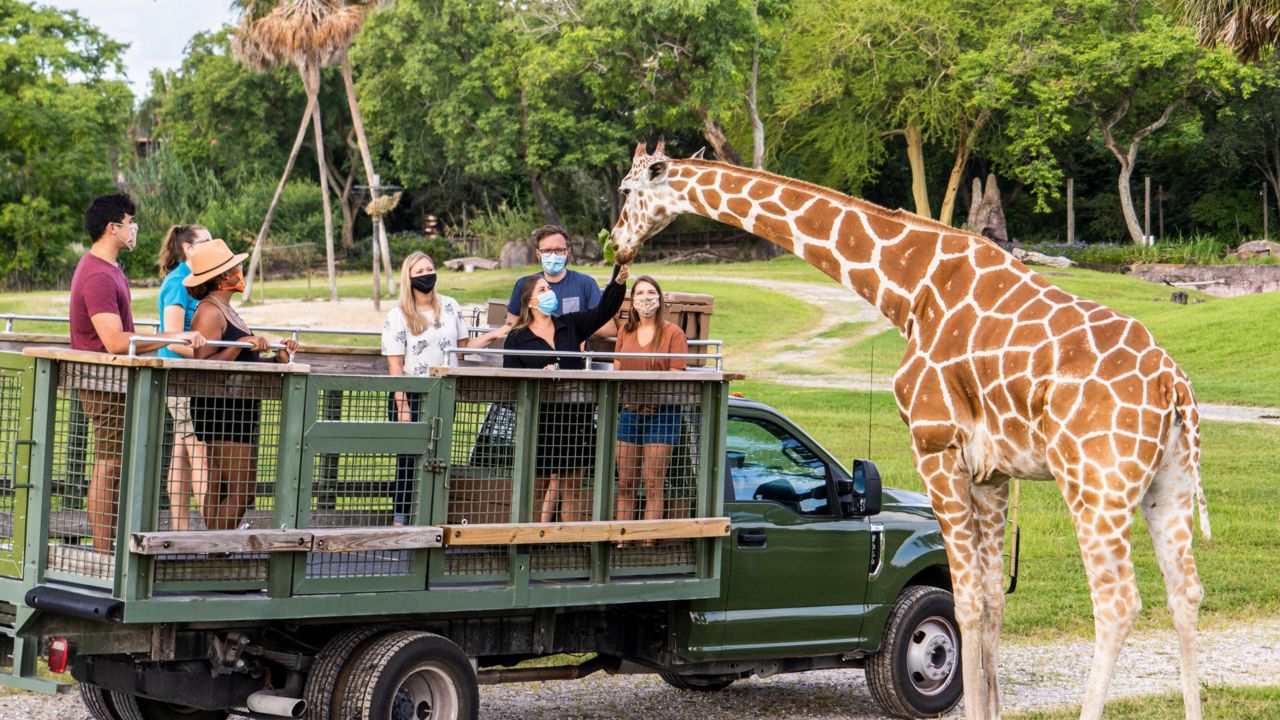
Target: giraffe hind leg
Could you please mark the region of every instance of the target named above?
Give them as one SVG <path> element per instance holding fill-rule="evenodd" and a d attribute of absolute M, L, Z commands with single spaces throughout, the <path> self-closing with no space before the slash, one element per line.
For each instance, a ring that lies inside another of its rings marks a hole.
<path fill-rule="evenodd" d="M 1165 465 L 1157 474 L 1142 500 L 1142 507 L 1159 565 L 1164 578 L 1171 618 L 1178 637 L 1185 716 L 1189 720 L 1201 720 L 1201 705 L 1196 653 L 1196 630 L 1199 607 L 1203 596 L 1203 589 L 1192 552 L 1192 533 L 1199 474 L 1183 463 L 1176 462 Z"/>
<path fill-rule="evenodd" d="M 971 493 L 978 535 L 977 548 L 981 589 L 981 622 L 985 628 L 981 646 L 982 678 L 985 685 L 986 708 L 983 712 L 983 717 L 996 718 L 1001 716 L 998 680 L 999 644 L 1005 609 L 1004 565 L 1003 558 L 1009 491 L 1008 478 L 972 485 Z"/>

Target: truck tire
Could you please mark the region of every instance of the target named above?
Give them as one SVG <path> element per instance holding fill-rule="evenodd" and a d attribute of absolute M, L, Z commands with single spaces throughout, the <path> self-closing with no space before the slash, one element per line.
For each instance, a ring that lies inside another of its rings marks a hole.
<path fill-rule="evenodd" d="M 881 650 L 867 659 L 866 679 L 873 698 L 886 714 L 906 718 L 936 717 L 945 714 L 959 702 L 963 693 L 960 634 L 954 615 L 954 603 L 951 593 L 938 588 L 922 586 L 908 586 L 898 598 L 886 624 Z"/>
<path fill-rule="evenodd" d="M 717 675 L 679 674 L 672 672 L 658 672 L 659 677 L 670 686 L 682 690 L 698 692 L 717 692 L 726 688 L 738 679 L 736 675 Z"/>
<path fill-rule="evenodd" d="M 231 713 L 226 710 L 207 710 L 172 704 L 116 691 L 104 691 L 109 704 L 114 711 L 116 720 L 225 720 Z"/>
<path fill-rule="evenodd" d="M 349 663 L 353 669 L 341 698 L 341 719 L 346 720 L 373 720 L 430 718 L 434 720 L 474 720 L 478 719 L 479 699 L 476 673 L 468 657 L 452 642 L 441 636 L 426 632 L 398 631 L 379 638 L 352 657 Z"/>
<path fill-rule="evenodd" d="M 118 714 L 112 701 L 110 692 L 96 685 L 81 682 L 77 685 L 82 702 L 94 720 L 126 720 Z"/>
<path fill-rule="evenodd" d="M 332 637 L 317 656 L 305 683 L 303 696 L 308 706 L 307 716 L 309 720 L 329 720 L 338 717 L 337 698 L 344 694 L 340 691 L 349 675 L 349 660 L 378 635 L 390 632 L 390 628 L 374 626 L 361 626 L 345 630 Z"/>

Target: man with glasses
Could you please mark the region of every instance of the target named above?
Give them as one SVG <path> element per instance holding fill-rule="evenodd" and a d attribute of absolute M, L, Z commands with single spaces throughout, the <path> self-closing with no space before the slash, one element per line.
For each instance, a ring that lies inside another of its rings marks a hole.
<path fill-rule="evenodd" d="M 92 242 L 91 248 L 78 263 L 70 286 L 70 344 L 73 349 L 121 354 L 128 352 L 130 336 L 134 334 L 129 283 L 117 261 L 121 250 L 132 251 L 136 245 L 138 227 L 135 221 L 136 208 L 128 195 L 114 194 L 95 198 L 85 212 L 84 227 Z M 102 365 L 72 365 L 66 382 L 78 391 L 76 397 L 93 427 L 94 467 L 87 492 L 86 506 L 95 550 L 106 551 L 112 548 L 117 502 L 117 490 L 123 451 L 125 401 L 123 384 Z M 185 339 L 197 348 L 205 344 L 205 338 L 197 332 L 171 332 L 147 337 Z M 136 345 L 139 352 L 149 352 L 166 344 L 158 342 L 141 342 Z"/>
<path fill-rule="evenodd" d="M 602 293 L 595 281 L 588 275 L 567 268 L 571 253 L 566 229 L 555 225 L 545 225 L 534 231 L 532 236 L 542 267 L 542 274 L 557 299 L 557 307 L 547 314 L 555 316 L 591 309 L 599 304 Z M 506 324 L 509 328 L 518 321 L 520 309 L 519 301 L 522 284 L 537 276 L 536 274 L 517 280 L 507 307 Z M 613 327 L 610 323 L 603 329 L 607 330 Z"/>

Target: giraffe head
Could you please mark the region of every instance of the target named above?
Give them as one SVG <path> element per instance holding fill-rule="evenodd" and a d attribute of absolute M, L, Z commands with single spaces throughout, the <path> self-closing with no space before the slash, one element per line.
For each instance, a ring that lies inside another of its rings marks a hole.
<path fill-rule="evenodd" d="M 663 229 L 677 216 L 692 210 L 687 200 L 668 185 L 670 160 L 665 154 L 664 141 L 660 139 L 651 155 L 642 141 L 635 149 L 632 168 L 622 181 L 620 188 L 624 202 L 617 221 L 610 235 L 618 263 L 626 264 L 632 261 L 645 241 Z"/>

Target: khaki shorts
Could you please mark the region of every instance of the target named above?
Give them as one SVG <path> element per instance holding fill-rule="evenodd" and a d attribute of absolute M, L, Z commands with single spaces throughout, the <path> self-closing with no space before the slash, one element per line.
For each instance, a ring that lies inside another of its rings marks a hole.
<path fill-rule="evenodd" d="M 79 390 L 78 397 L 84 413 L 92 424 L 94 448 L 96 457 L 103 460 L 110 456 L 120 460 L 123 452 L 123 443 L 126 402 L 125 394 L 121 393 L 92 390 Z"/>
<path fill-rule="evenodd" d="M 173 437 L 182 437 L 195 435 L 196 431 L 191 412 L 191 399 L 187 397 L 175 396 L 177 397 L 168 397 L 166 401 L 168 410 L 173 422 Z"/>

